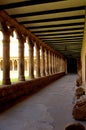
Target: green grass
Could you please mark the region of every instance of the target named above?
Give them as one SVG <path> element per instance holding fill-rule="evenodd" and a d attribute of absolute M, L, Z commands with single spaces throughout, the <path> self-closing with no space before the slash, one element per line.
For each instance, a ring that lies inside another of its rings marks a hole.
<path fill-rule="evenodd" d="M 18 78 L 13 78 L 12 77 L 11 82 L 18 82 Z"/>
<path fill-rule="evenodd" d="M 19 82 L 18 79 L 18 72 L 16 71 L 10 71 L 11 83 L 14 83 Z M 28 77 L 28 71 L 25 71 L 25 80 L 26 80 L 30 79 Z M 0 71 L 1 76 L 0 74 L 1 78 L 0 76 L 0 85 L 2 85 L 2 76 L 3 74 L 2 73 L 4 72 Z M 35 77 L 35 74 L 34 75 Z"/>
<path fill-rule="evenodd" d="M 12 83 L 17 82 L 18 82 L 18 78 L 15 78 L 11 79 L 11 81 Z M 0 80 L 0 85 L 2 85 L 2 80 Z"/>
<path fill-rule="evenodd" d="M 18 78 L 12 78 L 11 81 L 11 83 L 15 83 L 18 82 Z M 0 85 L 2 85 L 2 80 L 0 80 Z M 25 77 L 26 80 L 28 80 L 28 77 Z"/>

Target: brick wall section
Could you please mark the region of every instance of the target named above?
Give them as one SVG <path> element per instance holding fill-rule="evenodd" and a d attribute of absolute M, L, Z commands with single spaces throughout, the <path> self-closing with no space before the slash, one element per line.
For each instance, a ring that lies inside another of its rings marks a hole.
<path fill-rule="evenodd" d="M 40 89 L 44 87 L 54 81 L 65 75 L 65 73 L 61 73 L 53 75 L 40 78 L 35 79 L 33 80 L 21 82 L 16 83 L 11 85 L 7 85 L 6 87 L 6 85 L 0 88 L 0 112 L 5 109 L 2 108 L 7 108 L 5 107 L 9 105 L 7 104 L 11 104 L 20 98 L 27 95 L 29 96 L 32 92 Z"/>

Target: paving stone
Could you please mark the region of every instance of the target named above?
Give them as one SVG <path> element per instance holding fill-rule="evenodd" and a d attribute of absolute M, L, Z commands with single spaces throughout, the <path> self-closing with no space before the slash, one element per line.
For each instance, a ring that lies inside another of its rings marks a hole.
<path fill-rule="evenodd" d="M 77 122 L 76 120 L 74 120 L 72 116 L 72 112 L 74 93 L 77 75 L 67 75 L 56 81 L 32 96 L 29 97 L 23 101 L 17 104 L 8 110 L 0 114 L 0 130 L 64 130 L 65 125 L 69 124 L 67 123 Z M 85 127 L 86 126 L 86 122 L 81 122 Z M 79 123 L 81 121 L 78 121 Z"/>

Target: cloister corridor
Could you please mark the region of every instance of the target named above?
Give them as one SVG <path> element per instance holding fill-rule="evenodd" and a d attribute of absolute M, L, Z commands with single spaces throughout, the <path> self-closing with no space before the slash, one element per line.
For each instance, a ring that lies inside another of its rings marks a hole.
<path fill-rule="evenodd" d="M 13 106 L 9 109 L 0 114 L 0 130 L 64 130 L 65 125 L 69 124 L 67 123 L 77 122 L 72 116 L 72 109 L 74 101 L 74 92 L 76 85 L 76 81 L 77 75 L 73 74 L 70 74 L 66 75 L 54 82 L 42 89 L 38 92 L 26 98 L 22 101 Z M 84 122 L 80 122 L 86 126 L 86 122 L 82 121 Z"/>

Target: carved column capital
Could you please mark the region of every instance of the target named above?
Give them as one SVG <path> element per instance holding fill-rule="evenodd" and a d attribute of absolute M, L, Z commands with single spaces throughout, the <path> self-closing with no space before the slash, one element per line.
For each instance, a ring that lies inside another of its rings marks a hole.
<path fill-rule="evenodd" d="M 23 34 L 22 34 L 16 30 L 17 38 L 21 44 L 24 44 L 26 41 L 26 36 Z"/>
<path fill-rule="evenodd" d="M 34 47 L 34 43 L 33 39 L 28 36 L 27 35 L 26 40 L 30 48 Z"/>

